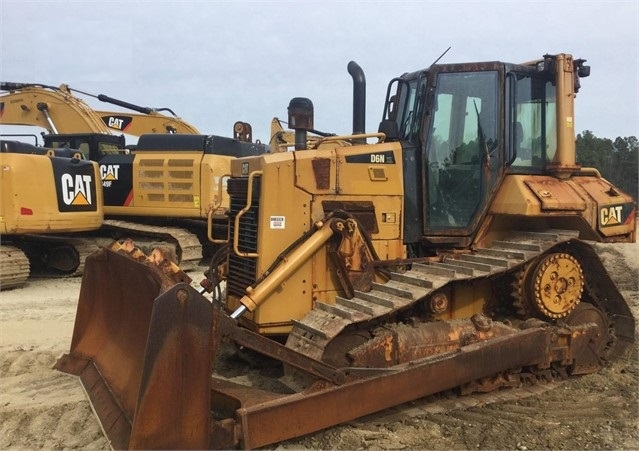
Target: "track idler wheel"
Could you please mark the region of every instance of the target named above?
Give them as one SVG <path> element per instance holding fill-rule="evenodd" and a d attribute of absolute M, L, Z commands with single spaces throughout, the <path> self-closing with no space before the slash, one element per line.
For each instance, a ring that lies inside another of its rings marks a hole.
<path fill-rule="evenodd" d="M 71 274 L 77 269 L 80 264 L 80 255 L 71 245 L 61 245 L 52 248 L 46 258 L 46 267 L 66 274 Z"/>
<path fill-rule="evenodd" d="M 566 317 L 575 309 L 580 302 L 584 288 L 584 277 L 582 268 L 576 258 L 566 253 L 552 253 L 541 257 L 538 261 L 530 264 L 520 275 L 516 292 L 516 305 L 522 314 L 543 318 L 558 319 Z"/>
<path fill-rule="evenodd" d="M 570 369 L 572 374 L 587 374 L 597 371 L 605 358 L 611 340 L 611 336 L 609 330 L 609 322 L 605 313 L 591 304 L 585 302 L 578 305 L 569 316 L 565 319 L 565 323 L 570 326 L 576 326 L 588 324 L 596 324 L 597 330 L 595 334 L 591 336 L 587 346 L 575 357 L 575 361 Z"/>

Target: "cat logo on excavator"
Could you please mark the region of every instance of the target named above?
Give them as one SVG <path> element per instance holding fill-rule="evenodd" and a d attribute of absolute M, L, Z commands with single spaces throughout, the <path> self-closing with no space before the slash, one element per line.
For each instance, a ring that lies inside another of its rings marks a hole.
<path fill-rule="evenodd" d="M 103 182 L 106 181 L 113 181 L 118 180 L 119 176 L 119 171 L 120 165 L 100 165 L 100 174 Z"/>
<path fill-rule="evenodd" d="M 67 205 L 73 206 L 82 205 L 91 205 L 93 202 L 91 190 L 92 178 L 90 175 L 84 175 L 78 174 L 74 175 L 68 174 L 63 174 L 61 180 L 63 198 L 63 202 Z"/>
<path fill-rule="evenodd" d="M 54 157 L 50 159 L 54 171 L 56 182 L 56 190 L 58 211 L 63 212 L 96 211 L 100 202 L 96 188 L 97 173 L 94 169 L 94 163 L 89 161 L 75 159 L 70 161 L 76 161 L 69 164 L 67 158 L 62 158 Z"/>
<path fill-rule="evenodd" d="M 125 131 L 132 122 L 132 118 L 129 116 L 103 116 L 102 119 L 105 124 L 109 128 L 121 131 Z"/>

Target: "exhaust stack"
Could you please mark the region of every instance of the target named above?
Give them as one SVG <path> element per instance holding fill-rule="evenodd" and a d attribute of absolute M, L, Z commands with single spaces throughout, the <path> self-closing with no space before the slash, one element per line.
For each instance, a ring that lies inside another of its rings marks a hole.
<path fill-rule="evenodd" d="M 364 73 L 361 67 L 354 61 L 349 61 L 347 68 L 349 73 L 353 79 L 353 134 L 361 134 L 365 133 L 366 98 L 366 82 Z M 358 142 L 366 143 L 366 139 L 358 140 Z"/>

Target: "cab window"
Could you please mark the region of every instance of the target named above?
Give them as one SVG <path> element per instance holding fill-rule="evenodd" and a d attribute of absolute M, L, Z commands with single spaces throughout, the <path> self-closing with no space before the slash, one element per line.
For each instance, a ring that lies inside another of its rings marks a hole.
<path fill-rule="evenodd" d="M 557 150 L 556 111 L 556 90 L 550 81 L 527 75 L 516 75 L 514 89 L 514 102 L 511 115 L 513 119 L 511 136 L 512 136 L 510 153 L 512 158 L 512 172 L 536 173 L 541 172 L 547 161 L 552 161 Z"/>

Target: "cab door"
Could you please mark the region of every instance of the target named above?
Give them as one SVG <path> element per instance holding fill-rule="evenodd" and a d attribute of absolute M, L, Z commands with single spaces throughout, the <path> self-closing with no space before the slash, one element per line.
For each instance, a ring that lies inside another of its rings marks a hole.
<path fill-rule="evenodd" d="M 458 65 L 440 66 L 431 75 L 434 88 L 426 117 L 428 122 L 424 126 L 425 135 L 421 142 L 425 143 L 423 172 L 425 208 L 423 222 L 425 235 L 468 236 L 473 233 L 480 218 L 486 210 L 490 196 L 498 182 L 502 168 L 503 146 L 500 137 L 500 119 L 503 108 L 499 89 L 502 69 L 496 62 L 493 68 L 487 65 L 479 69 L 465 70 Z"/>

